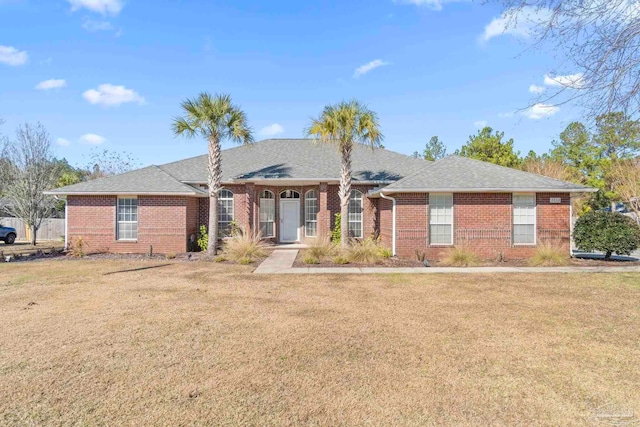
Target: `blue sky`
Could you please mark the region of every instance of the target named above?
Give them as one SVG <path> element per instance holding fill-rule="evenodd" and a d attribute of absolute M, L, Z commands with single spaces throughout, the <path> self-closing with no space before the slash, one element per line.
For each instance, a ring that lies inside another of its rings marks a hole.
<path fill-rule="evenodd" d="M 553 81 L 543 77 L 554 70 L 557 61 L 549 52 L 527 51 L 527 26 L 504 29 L 500 8 L 494 4 L 436 0 L 254 1 L 35 0 L 0 0 L 0 118 L 6 120 L 0 131 L 10 137 L 19 123 L 41 121 L 56 142 L 57 155 L 75 164 L 86 165 L 89 152 L 95 148 L 129 152 L 146 164 L 159 164 L 207 152 L 204 141 L 173 138 L 170 127 L 173 117 L 180 114 L 179 102 L 202 91 L 228 93 L 246 111 L 257 140 L 269 137 L 301 137 L 310 117 L 318 115 L 324 105 L 355 97 L 379 113 L 387 148 L 408 154 L 421 149 L 432 135 L 438 135 L 452 153 L 485 123 L 514 138 L 517 150 L 544 152 L 569 122 L 580 118 L 577 109 L 539 106 L 522 112 L 537 96 L 530 90 L 552 90 Z"/>

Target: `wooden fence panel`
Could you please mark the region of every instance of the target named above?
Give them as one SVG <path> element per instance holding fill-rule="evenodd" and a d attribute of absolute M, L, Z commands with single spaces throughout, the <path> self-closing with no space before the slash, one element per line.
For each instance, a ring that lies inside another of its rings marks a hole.
<path fill-rule="evenodd" d="M 61 218 L 50 218 L 44 220 L 37 234 L 37 241 L 46 240 L 60 240 L 64 238 L 65 226 L 65 219 Z M 21 241 L 29 240 L 30 233 L 22 221 L 18 218 L 4 217 L 0 217 L 0 223 L 4 226 L 16 228 L 17 234 L 17 240 L 23 240 Z"/>

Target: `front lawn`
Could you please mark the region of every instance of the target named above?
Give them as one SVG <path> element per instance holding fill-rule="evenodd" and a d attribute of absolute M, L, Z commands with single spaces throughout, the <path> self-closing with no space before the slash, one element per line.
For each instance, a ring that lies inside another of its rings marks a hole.
<path fill-rule="evenodd" d="M 0 425 L 418 425 L 441 424 L 508 425 L 591 425 L 595 408 L 611 404 L 640 413 L 640 370 L 637 365 L 640 355 L 640 274 L 361 275 L 267 276 L 251 274 L 252 267 L 198 262 L 115 260 L 55 260 L 1 265 L 0 290 Z"/>

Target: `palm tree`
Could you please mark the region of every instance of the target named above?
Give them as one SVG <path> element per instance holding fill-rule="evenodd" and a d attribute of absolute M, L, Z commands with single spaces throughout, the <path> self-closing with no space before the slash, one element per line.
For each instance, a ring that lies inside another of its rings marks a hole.
<path fill-rule="evenodd" d="M 233 104 L 230 96 L 226 94 L 217 94 L 213 96 L 207 92 L 203 92 L 195 99 L 188 99 L 182 102 L 181 106 L 185 113 L 185 117 L 175 117 L 172 128 L 176 136 L 184 135 L 190 138 L 201 136 L 208 140 L 208 181 L 210 201 L 208 233 L 209 237 L 207 251 L 209 255 L 215 255 L 218 238 L 218 194 L 221 188 L 221 140 L 229 139 L 237 143 L 248 144 L 253 142 L 252 131 L 248 125 L 245 113 L 237 106 Z"/>
<path fill-rule="evenodd" d="M 376 113 L 369 109 L 364 105 L 355 100 L 341 102 L 336 105 L 330 105 L 325 107 L 319 118 L 313 119 L 309 127 L 306 131 L 307 135 L 312 136 L 321 143 L 327 143 L 336 145 L 341 157 L 341 171 L 339 192 L 341 211 L 341 241 L 342 247 L 347 247 L 349 234 L 348 227 L 348 207 L 351 190 L 351 154 L 356 143 L 366 144 L 373 148 L 380 147 L 383 137 L 379 128 L 379 121 Z"/>

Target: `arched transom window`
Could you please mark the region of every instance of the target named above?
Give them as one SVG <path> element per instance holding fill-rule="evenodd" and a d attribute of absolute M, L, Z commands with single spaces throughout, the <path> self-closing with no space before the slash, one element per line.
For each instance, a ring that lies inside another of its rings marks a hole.
<path fill-rule="evenodd" d="M 309 190 L 305 195 L 305 236 L 310 237 L 317 237 L 317 217 L 319 208 L 318 201 L 318 192 L 315 190 Z"/>
<path fill-rule="evenodd" d="M 300 193 L 296 191 L 292 190 L 285 190 L 280 193 L 280 198 L 283 199 L 300 199 Z"/>
<path fill-rule="evenodd" d="M 234 215 L 233 192 L 227 189 L 222 189 L 219 191 L 218 202 L 218 219 L 219 235 L 226 236 L 230 234 L 232 223 L 234 219 Z"/>
<path fill-rule="evenodd" d="M 348 228 L 350 237 L 361 238 L 363 237 L 363 194 L 358 190 L 351 190 L 348 208 Z"/>
<path fill-rule="evenodd" d="M 260 193 L 259 208 L 259 212 L 260 230 L 263 237 L 275 237 L 275 196 L 271 191 L 265 190 Z"/>

